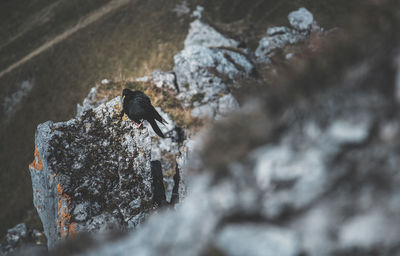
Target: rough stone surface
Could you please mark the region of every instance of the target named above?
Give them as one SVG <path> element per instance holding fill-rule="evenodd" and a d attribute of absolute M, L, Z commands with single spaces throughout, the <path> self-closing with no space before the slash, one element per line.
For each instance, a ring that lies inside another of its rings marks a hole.
<path fill-rule="evenodd" d="M 232 39 L 227 38 L 210 26 L 204 23 L 197 19 L 191 23 L 190 26 L 189 32 L 184 42 L 185 47 L 196 45 L 199 45 L 207 47 L 237 47 L 239 43 Z"/>
<path fill-rule="evenodd" d="M 77 117 L 81 116 L 83 113 L 83 112 L 96 107 L 105 102 L 105 100 L 103 99 L 98 99 L 97 96 L 97 91 L 96 87 L 92 87 L 87 97 L 86 96 L 81 106 L 79 103 L 77 106 Z M 110 82 L 106 79 L 105 78 L 102 82 L 102 84 L 106 84 Z M 105 79 L 108 82 L 104 82 Z"/>
<path fill-rule="evenodd" d="M 163 88 L 175 91 L 176 90 L 178 89 L 176 85 L 176 80 L 175 76 L 173 72 L 163 72 L 159 70 L 155 70 L 152 74 L 152 80 L 155 85 L 160 88 Z"/>
<path fill-rule="evenodd" d="M 33 248 L 38 248 L 45 249 L 43 242 L 45 242 L 44 234 L 38 230 L 32 229 L 28 229 L 25 223 L 21 223 L 10 229 L 9 229 L 3 240 L 0 244 L 0 255 L 12 255 L 20 250 L 24 246 L 28 244 Z"/>
<path fill-rule="evenodd" d="M 204 7 L 200 6 L 196 6 L 196 9 L 192 12 L 191 17 L 198 19 L 201 19 L 202 15 L 203 10 L 204 12 Z"/>
<path fill-rule="evenodd" d="M 303 8 L 300 8 L 296 11 L 294 11 L 289 14 L 288 17 L 290 23 L 293 28 L 300 31 L 310 30 L 312 27 L 312 25 L 316 25 L 313 15 L 307 9 Z"/>
<path fill-rule="evenodd" d="M 285 46 L 295 44 L 304 41 L 308 39 L 311 32 L 321 32 L 322 30 L 317 24 L 314 19 L 312 14 L 308 10 L 304 8 L 300 8 L 299 10 L 291 12 L 288 16 L 289 21 L 293 29 L 285 27 L 276 27 L 268 28 L 267 35 L 260 40 L 259 45 L 255 52 L 256 59 L 257 61 L 269 64 L 270 63 L 270 59 L 274 54 L 276 50 L 284 48 Z"/>
<path fill-rule="evenodd" d="M 177 97 L 181 99 L 188 105 L 192 104 L 201 109 L 194 111 L 195 116 L 203 115 L 203 113 L 207 113 L 206 116 L 213 117 L 219 106 L 206 106 L 212 102 L 216 104 L 221 95 L 227 94 L 233 85 L 235 80 L 246 78 L 251 74 L 253 67 L 250 61 L 243 55 L 237 52 L 224 49 L 214 48 L 209 48 L 202 46 L 189 46 L 174 57 L 175 64 L 174 71 L 176 75 L 179 88 L 181 93 Z"/>
<path fill-rule="evenodd" d="M 49 248 L 53 247 L 58 240 L 73 236 L 77 232 L 85 231 L 90 232 L 106 230 L 111 228 L 126 229 L 131 229 L 141 222 L 148 211 L 153 208 L 152 197 L 150 163 L 151 139 L 146 130 L 138 130 L 133 128 L 133 124 L 128 121 L 121 121 L 118 116 L 121 109 L 120 96 L 98 107 L 83 112 L 76 118 L 66 122 L 54 123 L 49 121 L 39 125 L 35 137 L 35 158 L 30 166 L 33 188 L 34 204 L 42 221 Z"/>

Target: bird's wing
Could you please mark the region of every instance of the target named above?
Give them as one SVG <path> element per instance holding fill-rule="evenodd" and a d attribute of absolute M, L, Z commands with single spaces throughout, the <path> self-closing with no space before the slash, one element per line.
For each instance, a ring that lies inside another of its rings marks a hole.
<path fill-rule="evenodd" d="M 136 100 L 138 104 L 136 105 L 139 105 L 145 110 L 147 118 L 150 119 L 154 119 L 158 121 L 163 124 L 165 124 L 167 123 L 161 116 L 154 107 L 151 103 L 151 101 L 147 95 L 141 92 L 137 92 L 137 96 L 135 98 L 135 102 Z"/>
<path fill-rule="evenodd" d="M 154 131 L 157 135 L 163 138 L 165 138 L 165 137 L 161 130 L 158 126 L 154 119 L 150 119 L 152 120 L 148 120 Z"/>
<path fill-rule="evenodd" d="M 161 123 L 164 124 L 168 123 L 167 122 L 166 120 L 162 118 L 162 117 L 152 105 L 153 110 L 153 114 L 154 118 L 155 119 Z"/>
<path fill-rule="evenodd" d="M 161 116 L 154 107 L 151 103 L 151 102 L 148 97 L 145 101 L 144 98 L 141 105 L 145 108 L 147 113 L 149 114 L 149 118 L 154 119 L 160 122 L 161 123 L 167 123 Z"/>

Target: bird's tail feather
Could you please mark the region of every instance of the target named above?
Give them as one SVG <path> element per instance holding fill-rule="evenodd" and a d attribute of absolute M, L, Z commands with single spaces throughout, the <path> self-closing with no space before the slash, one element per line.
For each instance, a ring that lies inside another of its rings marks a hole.
<path fill-rule="evenodd" d="M 164 134 L 162 132 L 154 119 L 152 120 L 149 121 L 149 122 L 152 127 L 152 128 L 157 135 L 163 138 L 165 138 Z"/>

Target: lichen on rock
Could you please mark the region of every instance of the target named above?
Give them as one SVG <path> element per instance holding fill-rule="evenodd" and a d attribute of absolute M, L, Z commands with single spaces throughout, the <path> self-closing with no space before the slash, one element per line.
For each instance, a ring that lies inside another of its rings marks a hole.
<path fill-rule="evenodd" d="M 121 99 L 118 97 L 94 109 L 88 109 L 75 119 L 66 122 L 54 123 L 49 121 L 39 125 L 35 139 L 37 150 L 36 158 L 30 168 L 34 193 L 34 203 L 41 218 L 50 249 L 60 239 L 71 237 L 77 232 L 85 231 L 90 232 L 109 229 L 109 228 L 130 229 L 138 225 L 153 207 L 151 181 L 150 160 L 151 140 L 147 130 L 136 130 L 130 121 L 121 121 L 119 115 L 121 108 L 120 103 Z M 35 167 L 40 159 L 43 166 L 41 171 Z"/>

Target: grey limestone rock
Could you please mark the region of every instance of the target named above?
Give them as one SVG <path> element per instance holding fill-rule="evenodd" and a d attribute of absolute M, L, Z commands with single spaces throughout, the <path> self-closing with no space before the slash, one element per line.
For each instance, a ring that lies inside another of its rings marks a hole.
<path fill-rule="evenodd" d="M 93 109 L 84 110 L 77 118 L 65 122 L 55 123 L 49 121 L 39 125 L 35 137 L 35 159 L 30 167 L 33 188 L 34 204 L 42 221 L 49 248 L 53 247 L 58 240 L 73 236 L 78 232 L 93 232 L 105 230 L 112 228 L 125 229 L 131 229 L 139 224 L 153 207 L 152 198 L 150 163 L 151 139 L 146 129 L 142 130 L 135 129 L 130 121 L 121 121 L 118 116 L 121 110 L 120 96 Z"/>
<path fill-rule="evenodd" d="M 83 112 L 96 107 L 105 102 L 105 100 L 99 99 L 97 97 L 97 88 L 95 87 L 93 87 L 83 101 L 82 105 L 78 104 L 77 107 L 77 117 L 81 116 L 83 113 Z M 110 82 L 106 79 L 102 80 L 102 84 L 106 84 Z"/>
<path fill-rule="evenodd" d="M 175 76 L 173 72 L 164 72 L 159 70 L 155 70 L 152 74 L 152 80 L 155 85 L 160 88 L 163 88 L 175 91 L 175 90 L 179 89 L 176 86 L 176 80 Z"/>
<path fill-rule="evenodd" d="M 249 77 L 253 69 L 251 62 L 243 55 L 237 52 L 224 49 L 214 48 L 209 48 L 202 46 L 189 46 L 174 57 L 175 64 L 174 69 L 179 87 L 181 93 L 177 96 L 189 105 L 194 102 L 198 102 L 197 104 L 199 109 L 192 112 L 196 116 L 202 115 L 207 112 L 206 116 L 213 117 L 218 107 L 204 105 L 213 102 L 217 104 L 221 95 L 227 94 L 232 86 L 235 80 Z M 208 109 L 205 113 L 204 109 Z"/>
<path fill-rule="evenodd" d="M 190 28 L 187 36 L 184 42 L 185 47 L 196 45 L 199 45 L 207 47 L 237 47 L 239 43 L 232 39 L 227 38 L 210 26 L 204 23 L 197 19 L 190 24 Z"/>
<path fill-rule="evenodd" d="M 294 11 L 289 14 L 288 17 L 290 23 L 293 28 L 299 31 L 303 31 L 310 30 L 314 24 L 315 26 L 316 24 L 314 18 L 311 12 L 304 8 L 300 8 L 296 11 Z"/>
<path fill-rule="evenodd" d="M 185 47 L 181 52 L 174 56 L 174 72 L 176 76 L 176 81 L 180 92 L 177 96 L 178 99 L 182 100 L 187 107 L 193 106 L 192 116 L 199 118 L 207 118 L 212 120 L 216 117 L 226 114 L 227 106 L 224 102 L 223 106 L 219 107 L 220 97 L 229 93 L 231 88 L 235 85 L 237 80 L 248 78 L 251 74 L 253 70 L 253 65 L 245 53 L 237 48 L 239 43 L 232 39 L 227 38 L 210 26 L 197 19 L 191 23 L 190 29 L 185 41 Z M 226 112 L 220 114 L 220 110 Z M 231 103 L 228 108 L 232 106 Z"/>
<path fill-rule="evenodd" d="M 267 32 L 267 36 L 263 37 L 259 42 L 259 45 L 255 52 L 256 59 L 257 61 L 269 64 L 270 62 L 270 57 L 273 56 L 276 50 L 281 49 L 288 45 L 295 44 L 307 40 L 311 32 L 321 32 L 322 30 L 317 24 L 314 19 L 312 14 L 305 8 L 301 8 L 296 11 L 291 12 L 288 16 L 289 21 L 293 29 L 285 27 L 276 27 L 268 28 Z"/>

